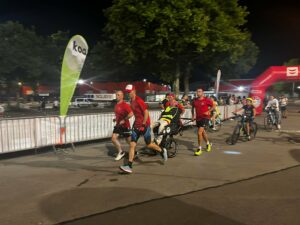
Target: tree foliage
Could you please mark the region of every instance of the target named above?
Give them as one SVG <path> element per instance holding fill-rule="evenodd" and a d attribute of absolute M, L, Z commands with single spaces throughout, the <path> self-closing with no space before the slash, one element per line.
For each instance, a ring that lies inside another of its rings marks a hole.
<path fill-rule="evenodd" d="M 296 66 L 300 65 L 300 58 L 293 58 L 289 60 L 282 65 L 286 66 Z"/>
<path fill-rule="evenodd" d="M 123 62 L 130 64 L 147 59 L 152 59 L 152 63 L 161 69 L 164 79 L 174 80 L 175 69 L 179 67 L 181 72 L 186 70 L 186 65 L 204 65 L 215 58 L 224 56 L 229 63 L 236 63 L 245 53 L 245 42 L 249 40 L 249 34 L 241 28 L 246 22 L 245 17 L 248 14 L 245 7 L 239 6 L 237 0 L 230 0 L 226 1 L 218 0 L 142 0 L 138 1 L 132 0 L 114 0 L 112 6 L 106 10 L 105 14 L 108 18 L 108 22 L 105 28 L 105 32 L 113 43 L 114 51 L 119 54 Z"/>
<path fill-rule="evenodd" d="M 0 61 L 1 67 L 0 76 L 2 80 L 8 83 L 21 81 L 33 84 L 43 81 L 59 81 L 60 77 L 61 62 L 63 57 L 65 47 L 69 38 L 69 33 L 60 31 L 48 37 L 43 37 L 36 34 L 34 28 L 25 28 L 21 23 L 9 21 L 0 25 L 0 49 L 4 54 L 0 54 Z"/>
<path fill-rule="evenodd" d="M 42 51 L 41 46 L 43 42 L 42 38 L 37 35 L 33 29 L 26 29 L 19 23 L 10 21 L 0 25 L 0 48 L 3 53 L 0 56 L 1 71 L 0 72 L 2 78 L 7 81 L 18 80 L 24 79 L 33 80 L 38 77 L 41 73 L 42 63 L 42 57 L 41 59 Z"/>

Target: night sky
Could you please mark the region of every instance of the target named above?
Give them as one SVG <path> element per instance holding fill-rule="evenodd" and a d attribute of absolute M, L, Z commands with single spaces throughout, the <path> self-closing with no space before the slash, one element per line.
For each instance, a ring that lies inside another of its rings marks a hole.
<path fill-rule="evenodd" d="M 69 30 L 72 34 L 80 34 L 84 36 L 90 45 L 94 45 L 96 41 L 100 39 L 102 29 L 105 23 L 105 19 L 102 11 L 111 4 L 112 0 L 99 0 L 95 4 L 96 0 L 85 1 L 81 0 L 68 1 L 48 0 L 38 1 L 28 0 L 24 1 L 8 0 L 0 0 L 0 23 L 4 22 L 8 20 L 18 21 L 28 27 L 35 26 L 36 30 L 39 34 L 46 35 L 53 33 L 59 30 Z M 292 58 L 300 58 L 300 7 L 298 1 L 294 0 L 287 0 L 283 1 L 275 0 L 240 0 L 240 4 L 247 6 L 250 13 L 246 26 L 252 34 L 252 40 L 257 44 L 260 49 L 257 65 L 249 72 L 248 77 L 254 77 L 258 75 L 268 67 L 274 65 L 281 65 L 286 61 Z"/>

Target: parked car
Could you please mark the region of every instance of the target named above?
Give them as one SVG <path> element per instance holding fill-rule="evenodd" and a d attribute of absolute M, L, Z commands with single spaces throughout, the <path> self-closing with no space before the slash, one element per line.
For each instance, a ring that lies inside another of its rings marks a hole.
<path fill-rule="evenodd" d="M 74 100 L 75 101 L 71 103 L 72 106 L 79 107 L 89 107 L 94 106 L 94 107 L 98 106 L 98 103 L 90 101 L 89 99 L 85 98 L 77 98 Z"/>

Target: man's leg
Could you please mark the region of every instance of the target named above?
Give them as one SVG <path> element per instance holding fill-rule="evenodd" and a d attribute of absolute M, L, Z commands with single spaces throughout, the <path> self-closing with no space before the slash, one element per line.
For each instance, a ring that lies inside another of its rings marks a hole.
<path fill-rule="evenodd" d="M 205 129 L 205 127 L 207 127 L 209 123 L 209 119 L 205 119 L 204 122 L 203 133 L 202 131 L 203 138 L 206 143 L 206 151 L 209 151 L 207 152 L 211 151 L 211 149 L 212 143 L 209 142 L 207 133 Z"/>
<path fill-rule="evenodd" d="M 118 139 L 119 135 L 120 134 L 114 133 L 112 135 L 111 141 L 112 139 L 112 142 L 116 148 L 117 148 L 118 152 L 115 158 L 116 162 L 117 161 L 121 159 L 125 156 L 125 152 L 123 151 L 120 143 Z"/>
<path fill-rule="evenodd" d="M 123 151 L 122 150 L 120 142 L 119 143 L 118 138 L 119 134 L 115 133 L 113 133 L 112 136 L 111 141 L 112 139 L 112 142 L 118 151 L 119 152 Z"/>
<path fill-rule="evenodd" d="M 129 157 L 129 163 L 131 163 L 131 168 L 132 166 L 132 165 L 134 158 L 135 154 L 135 150 L 137 143 L 133 141 L 130 142 Z"/>
<path fill-rule="evenodd" d="M 213 128 L 215 131 L 216 119 L 216 113 L 213 113 L 212 117 L 211 117 Z"/>
<path fill-rule="evenodd" d="M 198 145 L 200 148 L 202 143 L 203 137 L 203 135 L 204 127 L 199 127 L 198 130 Z"/>
<path fill-rule="evenodd" d="M 126 141 L 128 144 L 129 145 L 130 145 L 131 139 L 130 135 L 129 137 L 126 137 Z"/>
<path fill-rule="evenodd" d="M 280 129 L 281 129 L 281 111 L 276 111 L 275 113 L 277 121 L 277 128 Z"/>
<path fill-rule="evenodd" d="M 131 139 L 129 151 L 129 158 L 128 163 L 120 167 L 121 170 L 127 173 L 132 173 L 132 166 L 135 154 L 135 150 L 137 143 L 138 140 L 140 136 L 140 133 L 138 131 L 134 130 L 133 130 L 131 135 Z"/>
<path fill-rule="evenodd" d="M 201 153 L 202 155 L 202 145 L 203 135 L 204 127 L 202 126 L 198 126 L 198 134 L 197 132 L 198 140 L 198 148 L 194 154 L 194 155 L 199 156 Z M 199 122 L 198 123 L 199 125 Z"/>
<path fill-rule="evenodd" d="M 158 146 L 159 145 L 160 145 L 161 142 L 163 137 L 162 132 L 168 124 L 168 122 L 163 120 L 160 120 L 159 123 L 160 123 L 158 131 L 158 134 L 161 134 L 159 135 L 157 137 L 156 141 Z"/>
<path fill-rule="evenodd" d="M 152 128 L 148 127 L 144 135 L 144 140 L 148 148 L 150 148 L 156 151 L 161 153 L 161 154 L 164 159 L 164 161 L 167 161 L 168 158 L 167 151 L 166 149 L 161 149 L 161 147 L 156 144 L 152 142 L 151 141 L 151 129 Z"/>

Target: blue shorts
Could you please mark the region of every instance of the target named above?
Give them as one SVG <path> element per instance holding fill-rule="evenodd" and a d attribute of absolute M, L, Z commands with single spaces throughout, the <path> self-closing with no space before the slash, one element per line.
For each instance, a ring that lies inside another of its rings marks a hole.
<path fill-rule="evenodd" d="M 141 135 L 145 136 L 144 137 L 144 140 L 147 145 L 151 143 L 151 129 L 149 125 L 148 127 L 146 127 L 144 132 L 139 131 L 139 130 L 134 128 L 132 131 L 131 137 L 131 141 L 133 142 L 137 142 Z"/>

